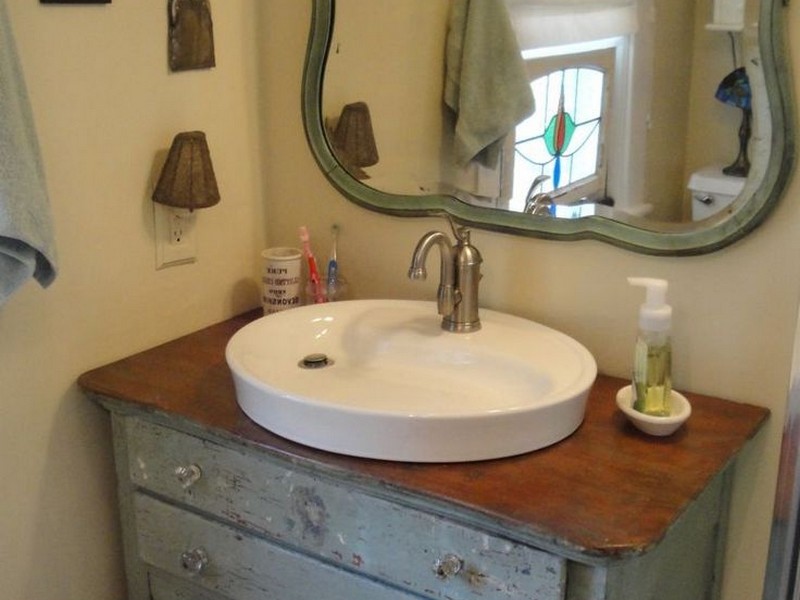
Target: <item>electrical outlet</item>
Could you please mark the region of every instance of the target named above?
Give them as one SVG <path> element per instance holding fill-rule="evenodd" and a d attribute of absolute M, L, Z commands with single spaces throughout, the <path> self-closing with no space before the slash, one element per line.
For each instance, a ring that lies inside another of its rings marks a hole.
<path fill-rule="evenodd" d="M 160 269 L 181 264 L 192 263 L 197 260 L 196 225 L 197 212 L 167 206 L 154 202 L 155 233 L 156 241 L 156 268 Z"/>

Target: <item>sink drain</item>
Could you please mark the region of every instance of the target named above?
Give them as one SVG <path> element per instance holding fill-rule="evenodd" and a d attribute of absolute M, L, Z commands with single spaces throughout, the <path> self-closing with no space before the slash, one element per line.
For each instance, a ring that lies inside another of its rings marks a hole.
<path fill-rule="evenodd" d="M 299 361 L 298 366 L 305 369 L 317 369 L 326 367 L 335 363 L 325 353 L 314 353 L 305 356 Z"/>

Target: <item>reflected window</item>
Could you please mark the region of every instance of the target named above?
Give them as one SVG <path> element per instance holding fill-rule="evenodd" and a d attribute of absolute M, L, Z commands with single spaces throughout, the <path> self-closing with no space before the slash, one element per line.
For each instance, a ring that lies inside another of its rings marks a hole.
<path fill-rule="evenodd" d="M 588 197 L 596 200 L 606 197 L 606 173 L 604 156 L 609 98 L 613 76 L 614 50 L 608 48 L 596 51 L 528 59 L 527 64 L 536 106 L 534 114 L 518 126 L 515 133 L 513 169 L 513 188 L 510 206 L 511 210 L 522 210 L 530 185 L 537 176 L 545 175 L 549 178 L 537 191 L 547 192 L 559 197 L 560 204 Z"/>

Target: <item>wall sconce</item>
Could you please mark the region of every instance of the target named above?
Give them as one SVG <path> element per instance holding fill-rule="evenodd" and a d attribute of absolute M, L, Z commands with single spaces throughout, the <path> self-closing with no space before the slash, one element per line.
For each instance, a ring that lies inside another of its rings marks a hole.
<path fill-rule="evenodd" d="M 193 210 L 197 208 L 207 208 L 215 205 L 221 200 L 205 134 L 200 131 L 178 133 L 173 141 L 152 197 L 153 201 L 172 207 Z"/>
<path fill-rule="evenodd" d="M 221 200 L 205 136 L 202 131 L 183 132 L 175 136 L 152 196 L 154 209 L 156 244 L 156 268 L 160 269 L 169 266 L 194 262 L 197 255 L 197 246 L 195 233 L 196 209 L 214 206 Z"/>
<path fill-rule="evenodd" d="M 369 175 L 362 168 L 378 164 L 379 158 L 373 131 L 369 109 L 365 102 L 357 102 L 344 106 L 333 133 L 333 144 L 337 157 L 349 173 L 359 179 L 368 179 Z"/>

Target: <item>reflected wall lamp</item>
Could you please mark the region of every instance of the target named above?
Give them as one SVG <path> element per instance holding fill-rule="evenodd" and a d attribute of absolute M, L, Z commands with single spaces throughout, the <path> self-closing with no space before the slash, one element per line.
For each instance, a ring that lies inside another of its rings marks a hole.
<path fill-rule="evenodd" d="M 359 179 L 368 179 L 369 175 L 362 168 L 372 166 L 378 163 L 379 158 L 368 105 L 364 102 L 356 102 L 344 106 L 333 133 L 333 145 L 337 156 L 350 174 Z"/>

